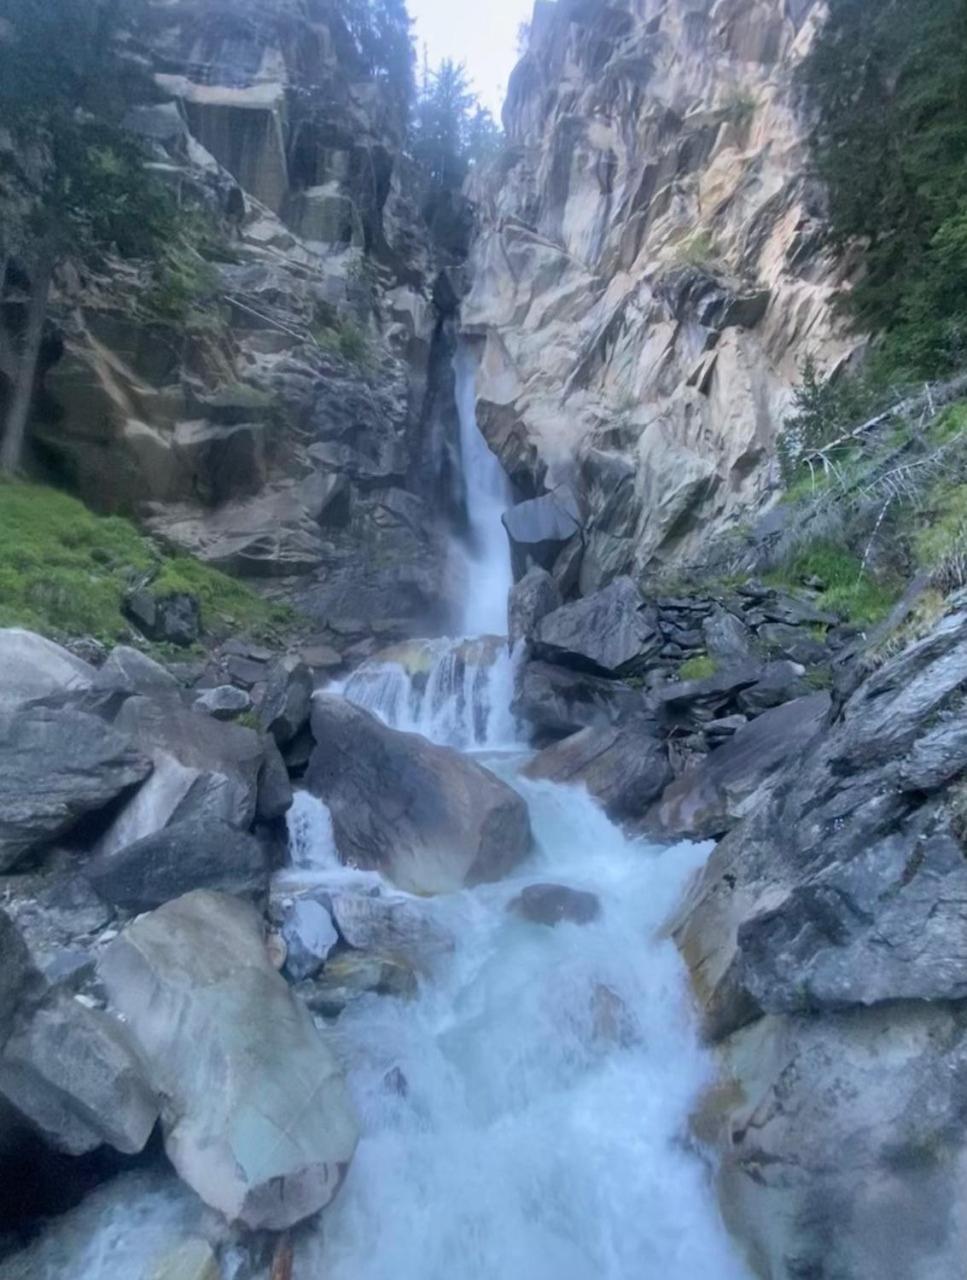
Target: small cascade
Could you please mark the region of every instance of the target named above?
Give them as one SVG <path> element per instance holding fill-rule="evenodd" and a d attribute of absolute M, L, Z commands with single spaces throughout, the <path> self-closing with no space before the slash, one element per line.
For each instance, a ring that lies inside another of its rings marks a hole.
<path fill-rule="evenodd" d="M 374 713 L 392 728 L 420 734 L 434 742 L 464 750 L 502 750 L 516 746 L 517 725 L 511 712 L 517 659 L 502 638 L 492 636 L 459 641 L 445 639 L 413 642 L 393 648 L 363 664 L 342 686 L 340 692 L 350 701 Z"/>

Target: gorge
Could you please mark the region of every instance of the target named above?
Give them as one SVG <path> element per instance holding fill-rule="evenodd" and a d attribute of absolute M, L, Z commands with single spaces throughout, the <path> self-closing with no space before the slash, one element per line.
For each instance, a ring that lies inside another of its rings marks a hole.
<path fill-rule="evenodd" d="M 438 78 L 414 85 L 409 17 L 399 0 L 169 0 L 51 10 L 18 0 L 0 18 L 0 75 L 49 53 L 36 97 L 0 89 L 0 397 L 7 458 L 17 404 L 26 396 L 23 449 L 0 494 L 0 1280 L 593 1280 L 952 1280 L 963 1272 L 967 1143 L 967 718 L 967 390 L 960 353 L 881 373 L 920 311 L 882 333 L 843 310 L 879 280 L 868 237 L 831 234 L 843 198 L 822 148 L 818 81 L 868 30 L 854 0 L 536 0 L 497 138 L 464 106 L 466 138 L 443 145 Z M 949 0 L 914 0 L 896 43 L 913 52 L 876 101 L 882 115 L 926 61 L 915 41 Z M 120 109 L 89 84 L 103 57 L 125 87 Z M 83 62 L 88 78 L 67 111 L 49 107 Z M 110 33 L 85 63 L 83 10 Z M 944 132 L 943 152 L 967 158 L 967 126 Z M 939 246 L 960 242 L 931 226 L 923 279 Z M 59 169 L 63 128 L 81 168 Z M 870 88 L 835 99 L 847 115 Z"/>

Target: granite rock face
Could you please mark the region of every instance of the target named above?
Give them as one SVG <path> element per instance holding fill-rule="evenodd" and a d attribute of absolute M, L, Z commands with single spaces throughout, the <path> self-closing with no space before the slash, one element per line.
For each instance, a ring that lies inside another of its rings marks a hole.
<path fill-rule="evenodd" d="M 511 79 L 505 110 L 508 147 L 492 177 L 477 182 L 481 228 L 473 252 L 473 285 L 462 311 L 463 325 L 483 346 L 477 412 L 485 432 L 523 492 L 535 499 L 569 484 L 578 496 L 584 543 L 579 588 L 586 594 L 620 574 L 704 557 L 718 532 L 767 493 L 777 433 L 804 355 L 833 366 L 857 345 L 839 334 L 829 304 L 841 270 L 821 247 L 822 196 L 806 175 L 806 124 L 797 111 L 795 73 L 823 11 L 819 0 L 615 0 L 607 4 L 561 0 L 537 4 L 526 50 Z"/>

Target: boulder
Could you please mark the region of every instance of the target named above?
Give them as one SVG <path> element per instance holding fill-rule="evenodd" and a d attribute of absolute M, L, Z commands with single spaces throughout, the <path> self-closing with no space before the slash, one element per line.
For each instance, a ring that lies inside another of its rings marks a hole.
<path fill-rule="evenodd" d="M 534 640 L 535 656 L 551 662 L 601 675 L 628 676 L 643 672 L 660 649 L 662 642 L 654 612 L 646 606 L 634 581 L 628 577 L 619 577 L 603 589 L 574 603 L 565 605 L 540 621 Z"/>
<path fill-rule="evenodd" d="M 217 720 L 230 721 L 251 711 L 253 705 L 251 697 L 247 692 L 232 685 L 222 685 L 202 692 L 195 700 L 193 705 L 195 709 L 207 713 Z"/>
<path fill-rule="evenodd" d="M 312 977 L 320 970 L 339 941 L 330 913 L 322 903 L 311 898 L 300 898 L 282 906 L 281 934 L 286 950 L 286 968 L 292 979 L 296 982 Z"/>
<path fill-rule="evenodd" d="M 820 693 L 773 708 L 749 723 L 740 717 L 727 743 L 713 751 L 667 787 L 654 813 L 656 829 L 667 838 L 698 839 L 719 838 L 765 798 L 763 790 L 785 763 L 798 757 L 827 721 L 832 703 L 828 693 Z M 717 722 L 711 723 L 705 731 L 710 734 Z"/>
<path fill-rule="evenodd" d="M 344 863 L 381 871 L 402 888 L 415 893 L 442 893 L 503 876 L 530 853 L 532 838 L 526 805 L 518 794 L 475 761 L 414 735 L 390 729 L 369 713 L 337 697 L 319 694 L 313 703 L 312 726 L 316 744 L 306 776 L 306 788 L 326 802 L 331 812 L 337 848 Z"/>
<path fill-rule="evenodd" d="M 231 897 L 198 890 L 136 921 L 104 951 L 98 967 L 112 1006 L 123 1015 L 146 1065 L 148 1078 L 163 1099 L 162 1122 L 167 1152 L 180 1177 L 225 1218 L 254 1229 L 281 1231 L 321 1210 L 337 1191 L 356 1147 L 357 1130 L 340 1070 L 305 1007 L 295 1000 L 267 957 L 260 920 L 251 907 Z"/>
<path fill-rule="evenodd" d="M 530 638 L 543 618 L 560 608 L 563 602 L 557 583 L 545 569 L 535 565 L 512 589 L 509 596 L 508 619 L 508 636 L 512 648 L 518 641 Z"/>
<path fill-rule="evenodd" d="M 718 606 L 711 614 L 703 619 L 702 626 L 705 648 L 709 656 L 719 663 L 727 664 L 744 662 L 750 659 L 754 649 L 753 636 L 749 627 L 734 614 Z"/>
<path fill-rule="evenodd" d="M 0 630 L 0 712 L 14 710 L 31 702 L 54 696 L 83 691 L 92 686 L 97 674 L 95 668 L 51 641 L 26 630 L 13 628 Z"/>
<path fill-rule="evenodd" d="M 293 741 L 309 721 L 314 683 L 312 673 L 306 664 L 297 657 L 290 656 L 279 659 L 269 667 L 265 693 L 259 709 L 259 722 L 263 732 L 271 734 L 280 747 L 284 747 Z"/>
<path fill-rule="evenodd" d="M 555 884 L 538 884 L 528 886 L 508 904 L 508 911 L 533 923 L 551 927 L 564 922 L 582 925 L 594 921 L 600 914 L 600 902 L 595 894 Z"/>
<path fill-rule="evenodd" d="M 0 1058 L 0 1094 L 39 1131 L 53 1148 L 78 1156 L 106 1144 L 129 1155 L 143 1150 L 158 1117 L 159 1105 L 126 1028 L 118 1020 L 61 991 L 54 991 L 29 1013 L 7 1041 Z"/>
<path fill-rule="evenodd" d="M 27 853 L 69 832 L 82 816 L 100 809 L 143 781 L 152 771 L 151 761 L 139 752 L 128 735 L 111 728 L 98 718 L 69 708 L 58 710 L 38 707 L 0 712 L 0 871 L 16 865 Z"/>
<path fill-rule="evenodd" d="M 94 682 L 95 689 L 151 696 L 177 696 L 181 688 L 175 677 L 160 664 L 138 650 L 125 646 L 118 646 L 113 650 L 97 673 Z"/>
<path fill-rule="evenodd" d="M 148 589 L 141 589 L 128 595 L 124 602 L 124 612 L 147 639 L 162 643 L 168 643 L 181 647 L 189 647 L 199 640 L 202 629 L 200 605 L 196 597 L 186 593 L 176 593 L 158 597 Z"/>
<path fill-rule="evenodd" d="M 617 820 L 641 818 L 672 778 L 666 747 L 657 737 L 652 721 L 639 719 L 628 723 L 586 729 L 540 752 L 523 771 L 527 777 L 584 786 L 612 818 Z"/>
<path fill-rule="evenodd" d="M 115 728 L 126 733 L 155 764 L 150 780 L 120 812 L 98 841 L 97 852 L 106 854 L 123 848 L 174 823 L 201 818 L 220 819 L 241 830 L 250 829 L 256 813 L 259 775 L 264 758 L 259 734 L 241 725 L 219 722 L 204 714 L 187 709 L 177 700 L 136 697 L 127 699 L 114 718 Z"/>
<path fill-rule="evenodd" d="M 411 969 L 426 970 L 433 959 L 454 949 L 455 941 L 451 933 L 436 921 L 427 905 L 418 900 L 400 895 L 354 893 L 339 891 L 329 894 L 333 918 L 343 939 L 352 948 L 401 960 Z"/>
<path fill-rule="evenodd" d="M 564 737 L 578 732 L 584 728 L 609 725 L 643 712 L 646 707 L 645 694 L 623 682 L 612 680 L 544 662 L 529 662 L 521 669 L 512 709 L 515 716 L 529 723 L 539 737 Z"/>
<path fill-rule="evenodd" d="M 131 913 L 150 911 L 195 889 L 210 889 L 245 897 L 258 898 L 266 894 L 270 877 L 266 854 L 257 839 L 217 818 L 203 817 L 175 823 L 132 844 L 97 855 L 84 867 L 84 875 L 102 900 Z"/>
<path fill-rule="evenodd" d="M 569 487 L 563 486 L 553 492 L 522 502 L 510 509 L 502 518 L 510 540 L 516 574 L 521 577 L 533 564 L 550 571 L 564 545 L 580 532 L 581 518 L 575 495 Z"/>

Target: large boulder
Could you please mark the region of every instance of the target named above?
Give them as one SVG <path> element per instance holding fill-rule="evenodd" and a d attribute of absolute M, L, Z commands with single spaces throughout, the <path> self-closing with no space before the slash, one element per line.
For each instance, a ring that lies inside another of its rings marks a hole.
<path fill-rule="evenodd" d="M 153 696 L 177 696 L 180 689 L 177 679 L 162 665 L 138 650 L 125 646 L 118 646 L 111 652 L 103 666 L 98 670 L 94 682 L 95 689 Z"/>
<path fill-rule="evenodd" d="M 522 575 L 532 566 L 538 566 L 548 570 L 552 568 L 563 547 L 581 530 L 581 516 L 574 493 L 567 485 L 552 492 L 526 501 L 511 508 L 502 518 L 510 540 L 514 565 L 518 576 Z"/>
<path fill-rule="evenodd" d="M 181 1178 L 227 1219 L 255 1229 L 283 1230 L 324 1208 L 337 1191 L 356 1147 L 357 1130 L 340 1070 L 307 1011 L 293 996 L 268 959 L 259 918 L 251 907 L 231 897 L 199 890 L 135 921 L 102 955 L 99 967 L 112 1006 L 123 1015 L 144 1060 L 149 1079 L 163 1099 L 162 1119 L 166 1150 Z"/>
<path fill-rule="evenodd" d="M 146 1078 L 139 1056 L 123 1024 L 109 1014 L 90 1008 L 66 992 L 54 990 L 22 1019 L 0 1054 L 0 1094 L 37 1129 L 52 1147 L 78 1156 L 106 1144 L 130 1155 L 143 1150 L 159 1115 L 159 1103 Z"/>
<path fill-rule="evenodd" d="M 560 589 L 551 574 L 539 566 L 535 566 L 511 589 L 508 607 L 508 636 L 511 647 L 521 640 L 531 638 L 543 618 L 559 609 L 563 603 Z"/>
<path fill-rule="evenodd" d="M 631 676 L 643 672 L 660 650 L 663 643 L 654 611 L 647 606 L 633 580 L 628 577 L 618 577 L 607 587 L 574 603 L 566 605 L 545 617 L 539 624 L 534 639 L 536 656 L 551 662 L 607 676 Z"/>
<path fill-rule="evenodd" d="M 314 682 L 312 672 L 299 657 L 288 656 L 278 660 L 270 666 L 264 696 L 259 709 L 259 720 L 262 731 L 272 735 L 279 746 L 283 747 L 292 742 L 309 721 Z"/>
<path fill-rule="evenodd" d="M 96 717 L 70 708 L 33 707 L 0 712 L 0 871 L 16 865 L 27 853 L 69 832 L 83 815 L 102 809 L 126 791 L 142 782 L 152 771 L 151 761 L 139 752 L 129 736 L 112 728 Z"/>
<path fill-rule="evenodd" d="M 476 762 L 415 735 L 391 730 L 372 715 L 333 695 L 322 695 L 313 701 L 312 726 L 316 744 L 306 776 L 306 787 L 330 806 L 338 854 L 348 864 L 381 871 L 401 887 L 415 893 L 442 893 L 503 876 L 529 853 L 532 839 L 526 804 L 512 789 Z"/>
<path fill-rule="evenodd" d="M 127 734 L 155 764 L 151 779 L 120 812 L 99 840 L 97 853 L 113 853 L 170 825 L 191 819 L 219 819 L 241 830 L 249 830 L 256 815 L 259 775 L 265 758 L 259 734 L 244 726 L 216 721 L 206 714 L 189 710 L 176 699 L 133 697 L 125 701 L 114 719 L 115 728 Z"/>
<path fill-rule="evenodd" d="M 652 721 L 640 718 L 627 723 L 586 729 L 540 752 L 523 771 L 530 778 L 584 786 L 613 819 L 640 819 L 672 778 L 665 745 L 657 738 Z"/>
<path fill-rule="evenodd" d="M 345 942 L 352 948 L 401 960 L 414 970 L 426 970 L 435 958 L 453 950 L 455 941 L 451 933 L 434 919 L 426 904 L 415 898 L 384 893 L 372 894 L 335 891 L 329 895 L 333 918 Z"/>
<path fill-rule="evenodd" d="M 97 674 L 94 668 L 53 642 L 24 629 L 0 629 L 0 713 L 44 698 L 83 691 L 91 687 Z"/>
<path fill-rule="evenodd" d="M 831 700 L 828 693 L 818 693 L 772 709 L 738 728 L 725 744 L 710 753 L 668 786 L 654 812 L 655 829 L 666 837 L 701 839 L 721 836 L 764 800 L 764 789 L 788 761 L 797 757 L 821 728 L 830 713 Z"/>
<path fill-rule="evenodd" d="M 545 662 L 536 661 L 524 664 L 518 679 L 512 709 L 514 715 L 532 726 L 538 738 L 567 737 L 585 728 L 609 725 L 643 712 L 646 707 L 645 694 L 625 682 L 613 680 Z"/>
<path fill-rule="evenodd" d="M 217 818 L 203 817 L 175 823 L 126 847 L 99 853 L 84 868 L 85 876 L 103 900 L 118 908 L 135 913 L 152 910 L 195 889 L 210 889 L 257 899 L 268 892 L 269 868 L 265 851 L 257 839 Z"/>

